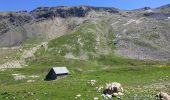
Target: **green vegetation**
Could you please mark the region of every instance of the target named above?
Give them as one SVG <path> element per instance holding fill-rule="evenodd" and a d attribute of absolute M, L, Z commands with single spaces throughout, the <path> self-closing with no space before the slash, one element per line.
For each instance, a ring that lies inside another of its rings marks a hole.
<path fill-rule="evenodd" d="M 114 42 L 115 37 L 114 34 L 102 25 L 89 22 L 87 22 L 83 24 L 78 28 L 70 34 L 65 35 L 53 40 L 49 42 L 48 47 L 49 49 L 45 51 L 43 48 L 36 53 L 37 56 L 48 55 L 54 56 L 52 55 L 59 56 L 64 56 L 70 53 L 74 56 L 76 57 L 82 56 L 80 55 L 85 54 L 89 57 L 92 57 L 102 52 L 110 53 L 112 54 L 115 47 Z"/>
<path fill-rule="evenodd" d="M 149 40 L 157 39 L 160 38 L 159 34 L 150 34 L 148 37 Z"/>
<path fill-rule="evenodd" d="M 35 46 L 40 43 L 44 41 L 46 41 L 46 39 L 42 36 L 36 36 L 38 37 L 34 37 L 26 39 L 21 45 L 22 48 L 24 49 L 28 49 Z"/>
<path fill-rule="evenodd" d="M 44 56 L 30 59 L 28 61 L 29 66 L 19 69 L 11 69 L 1 72 L 0 79 L 0 99 L 6 100 L 10 100 L 14 98 L 17 100 L 23 99 L 26 100 L 36 99 L 45 100 L 53 100 L 57 99 L 62 100 L 74 100 L 75 95 L 81 94 L 83 99 L 87 100 L 97 96 L 97 97 L 101 98 L 101 92 L 99 93 L 96 92 L 95 87 L 91 87 L 87 82 L 89 80 L 94 79 L 98 81 L 96 86 L 103 85 L 108 82 L 114 82 L 112 81 L 120 82 L 123 86 L 125 90 L 125 96 L 122 98 L 127 98 L 130 96 L 152 96 L 161 89 L 152 88 L 148 88 L 144 89 L 143 87 L 152 84 L 159 83 L 163 84 L 170 81 L 169 75 L 170 67 L 160 67 L 160 65 L 169 66 L 166 62 L 142 61 L 113 56 L 104 56 L 104 55 L 94 59 L 88 60 L 77 60 L 65 59 L 62 57 L 53 56 L 53 57 Z M 71 74 L 66 78 L 54 81 L 49 81 L 47 82 L 43 80 L 51 67 L 52 66 L 63 66 L 63 64 L 67 66 Z M 22 80 L 14 80 L 12 74 L 21 74 L 26 76 L 26 78 Z M 37 78 L 32 78 L 28 76 L 35 75 L 40 76 Z M 26 82 L 29 80 L 35 80 L 35 82 L 31 83 Z M 165 91 L 170 92 L 170 88 L 166 88 Z M 149 98 L 145 100 L 153 100 Z"/>
<path fill-rule="evenodd" d="M 95 25 L 93 24 L 85 24 L 83 25 L 77 30 L 71 34 L 65 35 L 56 39 L 52 40 L 49 44 L 49 48 L 52 48 L 52 51 L 48 51 L 55 55 L 58 54 L 62 55 L 62 56 L 66 55 L 66 53 L 72 52 L 73 54 L 78 55 L 79 55 L 81 50 L 89 52 L 93 52 L 94 51 L 95 41 L 95 33 L 94 33 L 90 31 L 87 30 L 94 29 L 95 29 Z"/>

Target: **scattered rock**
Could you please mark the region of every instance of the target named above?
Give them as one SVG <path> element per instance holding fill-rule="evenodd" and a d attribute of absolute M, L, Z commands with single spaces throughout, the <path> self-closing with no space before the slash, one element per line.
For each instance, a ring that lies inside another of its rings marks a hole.
<path fill-rule="evenodd" d="M 81 96 L 81 94 L 77 94 L 75 97 L 75 99 L 79 99 Z"/>
<path fill-rule="evenodd" d="M 40 76 L 34 75 L 32 75 L 28 77 L 32 78 L 38 78 Z"/>
<path fill-rule="evenodd" d="M 28 84 L 29 83 L 35 82 L 35 80 L 27 80 Z"/>
<path fill-rule="evenodd" d="M 11 75 L 16 76 L 21 75 L 19 74 L 13 74 Z"/>
<path fill-rule="evenodd" d="M 100 87 L 96 87 L 97 92 L 101 92 L 101 91 L 103 88 L 103 86 L 98 86 Z"/>
<path fill-rule="evenodd" d="M 122 94 L 123 90 L 123 88 L 121 84 L 116 82 L 111 82 L 113 83 L 106 84 L 105 90 L 103 92 L 104 95 L 110 95 L 114 97 L 123 96 L 123 92 Z"/>
<path fill-rule="evenodd" d="M 98 97 L 94 97 L 94 100 L 99 100 L 99 98 Z"/>
<path fill-rule="evenodd" d="M 95 85 L 97 81 L 95 80 L 91 80 L 87 82 L 92 86 L 94 86 Z"/>
<path fill-rule="evenodd" d="M 170 95 L 167 94 L 167 93 L 160 91 L 162 92 L 160 92 L 155 96 L 159 98 L 157 99 L 164 100 L 170 100 Z"/>
<path fill-rule="evenodd" d="M 105 99 L 112 99 L 112 95 L 106 94 L 102 94 L 101 96 Z"/>
<path fill-rule="evenodd" d="M 13 79 L 18 80 L 22 80 L 26 78 L 26 76 L 24 75 L 18 75 L 13 77 L 15 78 Z"/>

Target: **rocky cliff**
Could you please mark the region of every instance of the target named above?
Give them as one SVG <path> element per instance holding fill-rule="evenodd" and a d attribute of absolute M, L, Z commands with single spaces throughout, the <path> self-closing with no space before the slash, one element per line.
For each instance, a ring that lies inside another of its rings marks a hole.
<path fill-rule="evenodd" d="M 69 26 L 75 27 L 73 26 L 75 25 L 65 25 L 65 23 L 63 23 L 62 24 L 64 18 L 65 19 L 75 17 L 82 18 L 80 17 L 85 17 L 89 14 L 88 13 L 93 11 L 96 12 L 106 12 L 114 14 L 119 12 L 118 10 L 114 8 L 94 7 L 85 6 L 82 6 L 78 7 L 40 7 L 30 12 L 23 11 L 15 12 L 1 12 L 0 15 L 0 47 L 5 46 L 13 46 L 18 45 L 24 41 L 27 38 L 34 36 L 48 34 L 48 33 L 52 35 L 52 34 L 56 34 L 56 36 L 58 36 L 57 34 L 61 34 L 59 30 L 67 31 L 69 29 L 63 28 Z M 58 21 L 58 22 L 55 21 L 56 17 Z M 44 30 L 47 29 L 48 31 Z M 59 27 L 63 26 L 62 27 L 62 28 Z M 50 32 L 53 31 L 52 33 Z M 55 30 L 54 28 L 55 26 Z"/>

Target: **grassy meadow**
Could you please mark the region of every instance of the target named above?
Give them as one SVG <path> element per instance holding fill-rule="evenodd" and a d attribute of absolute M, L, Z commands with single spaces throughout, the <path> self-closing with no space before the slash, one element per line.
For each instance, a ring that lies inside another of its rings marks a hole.
<path fill-rule="evenodd" d="M 97 93 L 95 87 L 99 86 L 103 86 L 107 83 L 112 82 L 119 82 L 123 85 L 124 91 L 124 97 L 123 95 L 124 100 L 132 100 L 136 97 L 141 99 L 139 100 L 155 100 L 155 98 L 152 98 L 155 94 L 161 90 L 168 92 L 170 92 L 170 87 L 166 83 L 170 82 L 169 74 L 170 70 L 170 65 L 166 62 L 142 61 L 113 56 L 102 56 L 98 58 L 89 60 L 76 60 L 66 59 L 61 57 L 57 57 L 49 60 L 48 56 L 42 58 L 40 57 L 36 58 L 28 59 L 28 66 L 20 69 L 7 69 L 6 71 L 0 72 L 0 99 L 3 100 L 75 100 L 75 96 L 80 93 L 82 96 L 80 100 L 93 100 L 94 97 L 97 97 L 102 100 L 102 96 L 101 98 L 102 91 Z M 68 68 L 71 74 L 67 77 L 59 80 L 51 81 L 45 81 L 43 80 L 48 72 L 49 69 L 53 66 L 65 66 L 65 64 Z M 14 80 L 14 79 L 12 74 L 20 74 L 25 75 L 26 78 L 22 80 Z M 92 79 L 98 80 L 96 86 L 92 87 L 87 82 Z M 159 86 L 153 87 L 151 86 L 157 83 Z M 157 88 L 165 85 L 167 88 Z M 28 82 L 28 80 L 35 80 L 35 82 Z M 32 75 L 36 75 L 36 78 L 30 77 Z"/>

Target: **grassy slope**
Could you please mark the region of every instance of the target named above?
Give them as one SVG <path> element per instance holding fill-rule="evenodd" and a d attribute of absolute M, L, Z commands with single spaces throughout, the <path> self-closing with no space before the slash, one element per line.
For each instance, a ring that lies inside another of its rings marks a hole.
<path fill-rule="evenodd" d="M 21 54 L 21 52 L 17 49 L 0 49 L 0 64 L 2 64 L 9 61 L 14 60 L 20 59 L 19 58 Z"/>
<path fill-rule="evenodd" d="M 5 64 L 3 63 L 9 62 L 15 60 L 19 60 L 23 51 L 23 50 L 30 49 L 32 47 L 33 47 L 42 42 L 46 40 L 42 37 L 40 36 L 38 37 L 30 38 L 25 41 L 21 44 L 22 45 L 14 49 L 9 47 L 5 48 L 7 49 L 1 49 L 0 47 L 0 64 Z"/>
<path fill-rule="evenodd" d="M 114 46 L 113 39 L 114 41 L 114 33 L 109 32 L 107 28 L 103 27 L 105 25 L 92 23 L 91 22 L 87 22 L 82 25 L 77 29 L 70 34 L 62 36 L 49 42 L 48 47 L 50 48 L 46 51 L 43 50 L 45 49 L 42 49 L 38 52 L 36 53 L 38 57 L 39 56 L 45 55 L 56 56 L 64 56 L 69 53 L 73 54 L 75 56 L 81 56 L 82 53 L 86 54 L 90 57 L 96 55 L 97 55 L 100 53 L 105 53 L 103 52 L 111 53 L 113 52 Z M 103 22 L 98 22 L 101 23 Z"/>
<path fill-rule="evenodd" d="M 82 100 L 91 100 L 96 96 L 100 98 L 101 93 L 96 93 L 95 87 L 92 87 L 86 82 L 91 79 L 96 79 L 98 82 L 96 86 L 103 85 L 108 82 L 112 82 L 114 81 L 122 83 L 122 84 L 125 89 L 125 93 L 124 100 L 127 100 L 128 97 L 137 95 L 140 96 L 153 96 L 158 90 L 154 88 L 144 89 L 143 86 L 151 84 L 158 83 L 170 82 L 170 73 L 169 75 L 170 69 L 170 65 L 166 62 L 142 61 L 135 60 L 126 58 L 118 57 L 114 55 L 109 50 L 109 54 L 107 55 L 98 54 L 98 52 L 104 48 L 114 48 L 112 41 L 110 46 L 108 43 L 114 39 L 114 35 L 110 33 L 106 35 L 100 33 L 98 29 L 102 27 L 91 24 L 85 24 L 79 28 L 73 33 L 59 38 L 51 41 L 49 44 L 49 48 L 46 52 L 42 47 L 36 54 L 36 57 L 28 59 L 28 66 L 20 69 L 10 69 L 0 73 L 0 99 L 5 100 L 5 99 L 10 100 L 16 99 L 17 100 L 33 100 L 37 99 L 42 100 L 74 100 L 75 95 L 80 94 L 82 95 Z M 67 66 L 70 72 L 71 72 L 69 76 L 65 78 L 60 80 L 47 82 L 43 81 L 48 71 L 51 66 L 66 66 Z M 92 53 L 98 55 L 98 56 L 91 57 L 87 60 L 71 59 L 66 59 L 62 56 L 71 51 L 75 56 L 79 56 L 83 52 L 87 52 L 90 57 Z M 18 73 L 26 75 L 26 79 L 19 81 L 14 81 L 12 74 L 18 74 Z M 95 50 L 96 42 L 95 40 L 97 35 L 98 32 L 101 39 L 102 38 L 100 42 L 99 49 Z M 84 45 L 82 46 L 77 42 L 79 37 Z M 38 75 L 39 77 L 34 79 L 29 77 L 31 75 Z M 36 81 L 33 83 L 29 83 L 26 81 L 31 79 Z M 164 91 L 170 92 L 170 88 L 168 86 Z M 143 100 L 151 100 L 151 98 L 146 98 Z M 105 37 L 109 37 L 111 38 L 106 40 Z M 91 30 L 92 29 L 94 30 L 87 32 L 87 30 Z M 67 48 L 67 46 L 71 46 L 71 48 Z M 160 65 L 165 65 L 161 68 Z M 97 32 L 93 31 L 97 30 Z M 132 98 L 129 100 L 133 100 Z"/>

